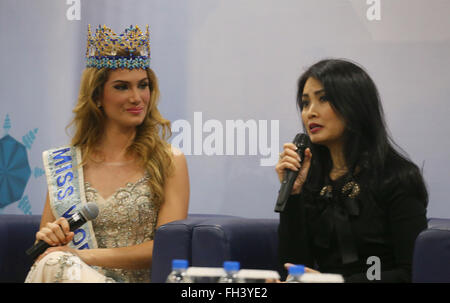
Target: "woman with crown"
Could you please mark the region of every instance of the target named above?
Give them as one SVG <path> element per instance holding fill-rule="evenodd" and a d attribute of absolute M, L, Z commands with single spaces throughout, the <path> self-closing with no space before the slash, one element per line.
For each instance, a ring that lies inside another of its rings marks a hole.
<path fill-rule="evenodd" d="M 48 185 L 48 192 L 40 227 L 36 235 L 36 241 L 43 241 L 52 246 L 38 257 L 27 276 L 26 282 L 149 282 L 152 260 L 153 240 L 155 229 L 165 223 L 186 218 L 189 200 L 189 180 L 186 160 L 182 152 L 170 146 L 167 140 L 170 135 L 170 122 L 162 117 L 157 107 L 159 91 L 156 75 L 150 67 L 150 51 L 148 25 L 145 34 L 137 26 L 128 28 L 118 36 L 110 28 L 99 26 L 93 36 L 89 25 L 86 56 L 87 66 L 82 75 L 78 100 L 72 122 L 75 132 L 70 145 L 46 151 L 43 155 Z M 98 217 L 71 232 L 67 218 L 89 202 L 95 202 L 99 210 Z"/>

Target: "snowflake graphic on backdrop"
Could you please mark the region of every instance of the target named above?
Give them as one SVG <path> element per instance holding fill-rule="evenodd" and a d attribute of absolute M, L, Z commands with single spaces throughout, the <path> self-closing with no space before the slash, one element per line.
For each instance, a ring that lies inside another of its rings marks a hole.
<path fill-rule="evenodd" d="M 20 142 L 8 134 L 11 124 L 10 115 L 6 115 L 3 127 L 5 135 L 0 140 L 0 212 L 7 206 L 18 201 L 18 208 L 22 210 L 24 214 L 31 214 L 31 206 L 29 200 L 28 195 L 24 195 L 25 189 L 28 183 L 32 173 L 29 163 L 27 150 L 31 150 L 31 147 L 36 137 L 38 129 L 31 130 L 22 137 L 22 142 Z M 33 174 L 36 179 L 44 174 L 43 168 L 35 167 Z"/>

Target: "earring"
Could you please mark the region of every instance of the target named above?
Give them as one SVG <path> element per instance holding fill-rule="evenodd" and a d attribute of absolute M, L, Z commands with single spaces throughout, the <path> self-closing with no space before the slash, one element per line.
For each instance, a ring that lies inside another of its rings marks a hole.
<path fill-rule="evenodd" d="M 96 102 L 98 103 L 96 104 L 99 109 L 101 107 L 101 103 L 100 102 Z"/>

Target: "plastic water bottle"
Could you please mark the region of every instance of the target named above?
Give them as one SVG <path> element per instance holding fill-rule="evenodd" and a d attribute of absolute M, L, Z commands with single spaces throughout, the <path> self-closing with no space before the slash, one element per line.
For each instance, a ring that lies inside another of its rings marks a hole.
<path fill-rule="evenodd" d="M 174 259 L 172 262 L 172 271 L 168 276 L 166 282 L 167 283 L 192 283 L 192 281 L 186 274 L 186 273 L 188 266 L 188 260 Z"/>
<path fill-rule="evenodd" d="M 288 274 L 286 281 L 288 283 L 301 283 L 301 276 L 305 273 L 305 269 L 304 265 L 293 265 L 289 267 Z"/>
<path fill-rule="evenodd" d="M 218 283 L 241 283 L 245 282 L 241 278 L 237 277 L 238 272 L 240 269 L 240 263 L 236 261 L 225 261 L 223 265 L 223 266 L 225 273 L 222 277 L 219 278 Z"/>

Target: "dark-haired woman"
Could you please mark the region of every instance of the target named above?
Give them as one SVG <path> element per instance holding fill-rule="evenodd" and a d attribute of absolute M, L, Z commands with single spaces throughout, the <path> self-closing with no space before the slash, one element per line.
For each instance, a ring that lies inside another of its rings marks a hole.
<path fill-rule="evenodd" d="M 299 158 L 292 143 L 286 143 L 275 168 L 281 182 L 285 169 L 298 170 L 299 173 L 284 212 L 280 213 L 279 238 L 279 261 L 286 266 L 290 263 L 307 265 L 307 272 L 316 270 L 325 273 L 337 273 L 343 275 L 346 282 L 380 281 L 385 282 L 410 282 L 412 258 L 415 240 L 418 234 L 427 227 L 426 212 L 428 196 L 422 175 L 417 166 L 396 149 L 386 130 L 382 107 L 376 87 L 369 75 L 359 65 L 343 60 L 330 59 L 321 61 L 310 67 L 299 79 L 297 100 L 304 128 L 311 139 L 311 148 L 306 149 L 304 159 Z"/>

